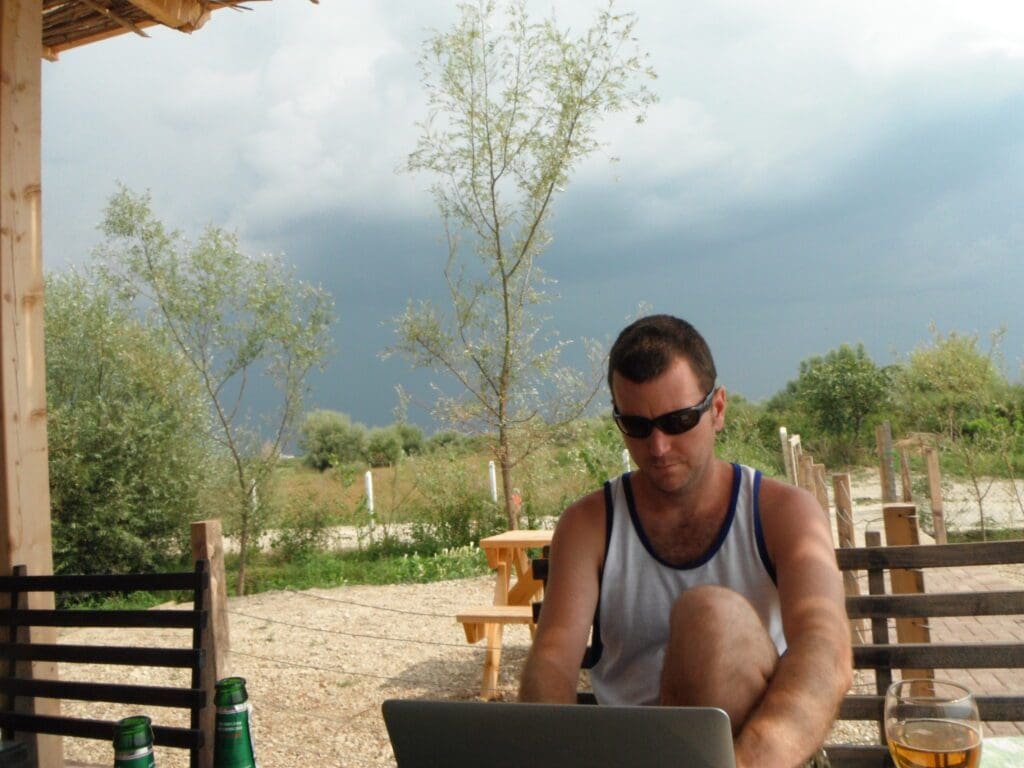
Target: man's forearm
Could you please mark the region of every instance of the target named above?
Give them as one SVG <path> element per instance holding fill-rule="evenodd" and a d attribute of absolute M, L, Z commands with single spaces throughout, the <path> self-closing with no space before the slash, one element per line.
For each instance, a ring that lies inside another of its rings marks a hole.
<path fill-rule="evenodd" d="M 560 665 L 546 660 L 538 655 L 531 653 L 527 660 L 521 679 L 519 694 L 519 700 L 525 702 L 575 703 L 578 674 L 575 679 L 566 676 Z"/>
<path fill-rule="evenodd" d="M 782 659 L 760 703 L 747 720 L 736 741 L 736 768 L 749 768 L 754 765 L 775 768 L 797 768 L 824 742 L 833 721 L 840 700 L 849 687 L 852 677 L 849 661 L 849 646 L 842 641 L 809 633 L 799 644 L 793 645 Z"/>

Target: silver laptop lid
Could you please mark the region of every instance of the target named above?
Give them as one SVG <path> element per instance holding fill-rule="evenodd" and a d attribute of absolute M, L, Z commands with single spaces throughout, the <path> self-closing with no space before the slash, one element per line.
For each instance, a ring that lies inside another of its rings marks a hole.
<path fill-rule="evenodd" d="M 697 707 L 641 707 L 400 700 L 388 700 L 383 703 L 383 714 L 399 768 L 661 768 L 672 765 L 690 768 L 735 768 L 730 721 L 721 709 Z"/>

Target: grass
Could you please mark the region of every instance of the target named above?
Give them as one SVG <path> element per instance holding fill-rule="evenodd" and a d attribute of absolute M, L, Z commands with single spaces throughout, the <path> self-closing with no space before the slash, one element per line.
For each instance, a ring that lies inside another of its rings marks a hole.
<path fill-rule="evenodd" d="M 424 555 L 406 548 L 370 548 L 365 550 L 340 553 L 312 551 L 299 558 L 282 560 L 272 555 L 259 555 L 247 564 L 246 585 L 248 594 L 279 589 L 294 589 L 299 590 L 360 584 L 379 585 L 405 583 L 425 583 L 444 580 L 467 578 L 489 573 L 485 555 L 479 548 L 474 546 L 448 550 L 432 555 Z M 237 558 L 229 558 L 226 564 L 229 593 L 233 594 L 237 583 Z"/>
<path fill-rule="evenodd" d="M 985 541 L 999 541 L 1024 539 L 1024 531 L 1020 528 L 987 528 Z M 952 543 L 982 542 L 982 533 L 980 529 L 973 528 L 947 532 L 947 542 Z"/>

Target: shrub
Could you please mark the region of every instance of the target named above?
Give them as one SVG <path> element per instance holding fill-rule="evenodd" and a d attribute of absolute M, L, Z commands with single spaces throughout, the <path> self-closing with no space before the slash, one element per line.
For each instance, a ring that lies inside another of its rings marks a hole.
<path fill-rule="evenodd" d="M 195 373 L 160 335 L 135 321 L 127 304 L 97 282 L 75 273 L 47 277 L 45 310 L 48 425 L 54 564 L 56 572 L 120 572 L 161 570 L 178 565 L 186 550 L 189 521 L 199 516 L 199 498 L 211 463 L 207 432 L 207 412 Z"/>
<path fill-rule="evenodd" d="M 419 494 L 417 503 L 410 511 L 410 536 L 415 546 L 422 552 L 429 553 L 475 544 L 482 538 L 504 530 L 506 526 L 504 511 L 491 500 L 482 484 L 475 487 L 470 482 L 465 463 L 449 457 L 421 463 L 415 483 Z"/>
<path fill-rule="evenodd" d="M 384 428 L 374 428 L 368 433 L 364 450 L 364 457 L 371 467 L 377 467 L 392 466 L 400 460 L 403 454 L 402 441 L 398 432 L 393 426 Z"/>
<path fill-rule="evenodd" d="M 336 411 L 326 410 L 316 410 L 307 414 L 300 428 L 299 447 L 304 455 L 304 460 L 307 465 L 322 471 L 332 466 L 350 463 L 362 459 L 365 450 L 366 430 L 361 424 L 353 423 L 348 415 Z"/>

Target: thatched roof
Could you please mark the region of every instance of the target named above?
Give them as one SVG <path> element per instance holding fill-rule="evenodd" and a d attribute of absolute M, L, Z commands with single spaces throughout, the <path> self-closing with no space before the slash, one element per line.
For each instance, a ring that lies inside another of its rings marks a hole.
<path fill-rule="evenodd" d="M 54 60 L 61 51 L 121 34 L 130 33 L 146 36 L 145 28 L 160 24 L 185 32 L 192 32 L 204 24 L 213 10 L 227 7 L 237 11 L 249 9 L 247 3 L 254 0 L 43 0 L 43 55 Z"/>

